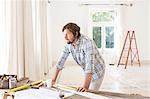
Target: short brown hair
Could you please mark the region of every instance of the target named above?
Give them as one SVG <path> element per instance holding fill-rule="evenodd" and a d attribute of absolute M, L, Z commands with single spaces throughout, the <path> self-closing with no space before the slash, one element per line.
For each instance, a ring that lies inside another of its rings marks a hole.
<path fill-rule="evenodd" d="M 63 33 L 65 29 L 67 29 L 71 32 L 72 32 L 75 37 L 77 35 L 77 38 L 79 38 L 81 34 L 80 33 L 80 28 L 77 24 L 73 23 L 69 23 L 67 24 L 63 27 L 62 31 Z M 78 34 L 78 35 L 76 34 L 77 32 Z"/>

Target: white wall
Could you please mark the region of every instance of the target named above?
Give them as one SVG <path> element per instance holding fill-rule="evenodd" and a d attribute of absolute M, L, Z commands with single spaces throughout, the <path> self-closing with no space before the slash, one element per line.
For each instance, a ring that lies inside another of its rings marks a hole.
<path fill-rule="evenodd" d="M 51 34 L 52 48 L 51 46 L 52 52 L 52 61 L 57 61 L 60 55 L 64 45 L 65 44 L 63 34 L 61 30 L 64 25 L 69 22 L 74 22 L 78 24 L 81 28 L 81 33 L 86 34 L 87 34 L 88 28 L 88 8 L 85 6 L 79 6 L 79 2 L 71 1 L 54 1 L 56 2 L 51 2 L 49 5 L 50 12 L 49 17 L 51 18 L 50 23 L 51 24 L 49 28 L 50 28 Z M 123 16 L 122 19 L 123 29 L 123 33 L 127 33 L 125 32 L 129 29 L 130 31 L 131 29 L 135 30 L 136 34 L 137 41 L 138 45 L 139 52 L 141 60 L 150 60 L 150 54 L 147 53 L 150 51 L 150 45 L 149 45 L 146 43 L 150 42 L 149 36 L 150 38 L 150 7 L 148 7 L 150 4 L 150 0 L 138 0 L 134 3 L 133 7 L 124 7 L 122 11 Z M 125 36 L 121 39 L 124 41 Z M 71 61 L 72 61 L 72 58 L 67 59 Z M 148 16 L 149 14 L 149 18 Z"/>
<path fill-rule="evenodd" d="M 147 46 L 149 41 L 150 42 L 150 0 L 146 0 L 149 2 L 147 2 L 148 10 L 147 9 L 148 15 L 148 33 L 147 40 L 148 38 Z M 149 45 L 148 47 L 149 47 L 147 51 L 148 56 L 148 60 L 150 60 L 150 53 L 149 55 L 150 51 L 150 43 Z"/>
<path fill-rule="evenodd" d="M 52 38 L 51 36 L 52 44 L 52 57 L 53 61 L 57 61 L 61 53 L 65 43 L 64 36 L 62 32 L 62 28 L 66 23 L 70 22 L 74 22 L 78 24 L 81 28 L 81 33 L 86 34 L 87 32 L 87 22 L 88 18 L 87 13 L 87 9 L 83 8 L 85 7 L 78 6 L 80 5 L 76 2 L 67 1 L 69 2 L 62 1 L 64 2 L 58 1 L 60 2 L 54 1 L 56 2 L 51 2 L 49 5 L 50 10 L 51 14 L 50 12 L 51 21 L 50 19 L 51 27 L 48 28 L 51 28 L 51 34 Z M 71 57 L 69 58 L 68 59 L 68 60 L 72 60 L 72 57 Z"/>
<path fill-rule="evenodd" d="M 125 33 L 128 31 L 126 30 L 135 30 L 137 42 L 138 49 L 139 51 L 140 59 L 146 61 L 144 60 L 149 60 L 150 54 L 148 54 L 149 47 L 148 44 L 149 40 L 148 35 L 149 35 L 148 30 L 148 14 L 150 10 L 146 9 L 148 8 L 148 1 L 150 0 L 136 0 L 138 1 L 134 2 L 132 7 L 125 7 L 123 11 L 124 12 L 123 15 L 123 33 Z M 124 36 L 123 40 L 125 38 Z M 127 34 L 123 34 L 125 35 Z"/>

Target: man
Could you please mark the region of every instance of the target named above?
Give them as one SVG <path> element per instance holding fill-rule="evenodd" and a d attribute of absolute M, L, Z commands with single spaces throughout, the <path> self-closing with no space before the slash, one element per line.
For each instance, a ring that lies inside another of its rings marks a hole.
<path fill-rule="evenodd" d="M 92 40 L 85 36 L 81 34 L 80 33 L 80 28 L 77 24 L 73 23 L 69 23 L 65 25 L 62 30 L 64 32 L 66 41 L 67 41 L 67 44 L 66 44 L 61 56 L 56 65 L 56 67 L 57 67 L 54 75 L 52 78 L 52 85 L 54 85 L 56 81 L 58 75 L 61 69 L 62 71 L 63 67 L 63 66 L 69 54 L 71 53 L 74 59 L 77 63 L 77 64 L 81 66 L 85 73 L 85 79 L 83 84 L 80 88 L 79 86 L 77 91 L 82 92 L 86 91 L 89 89 L 93 90 L 98 91 L 102 82 L 104 76 L 105 70 L 105 65 L 104 61 L 101 56 L 93 40 Z"/>

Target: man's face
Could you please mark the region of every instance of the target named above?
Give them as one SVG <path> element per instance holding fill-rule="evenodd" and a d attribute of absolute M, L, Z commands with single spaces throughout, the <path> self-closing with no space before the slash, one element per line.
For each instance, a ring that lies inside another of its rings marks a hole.
<path fill-rule="evenodd" d="M 67 29 L 64 30 L 65 38 L 68 44 L 72 44 L 73 43 L 75 39 L 73 33 L 71 32 Z"/>

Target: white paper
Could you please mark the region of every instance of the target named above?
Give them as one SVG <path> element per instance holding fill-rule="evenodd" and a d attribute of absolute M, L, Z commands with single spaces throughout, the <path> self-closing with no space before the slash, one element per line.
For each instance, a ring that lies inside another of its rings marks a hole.
<path fill-rule="evenodd" d="M 15 99 L 60 99 L 59 94 L 59 92 L 58 91 L 54 91 L 49 89 L 45 89 L 43 88 L 41 89 L 29 89 L 21 91 L 16 92 L 15 95 Z M 74 95 L 72 93 L 64 92 L 64 95 L 67 96 Z"/>
<path fill-rule="evenodd" d="M 15 95 L 15 99 L 60 99 L 59 95 L 59 91 L 42 88 L 40 89 L 29 89 L 21 91 L 16 92 Z M 73 94 L 77 94 L 83 96 L 84 96 L 91 99 L 110 99 L 110 98 L 103 96 L 94 94 L 87 92 L 78 92 L 76 91 L 64 89 L 67 91 L 63 91 L 65 97 L 72 96 Z"/>

